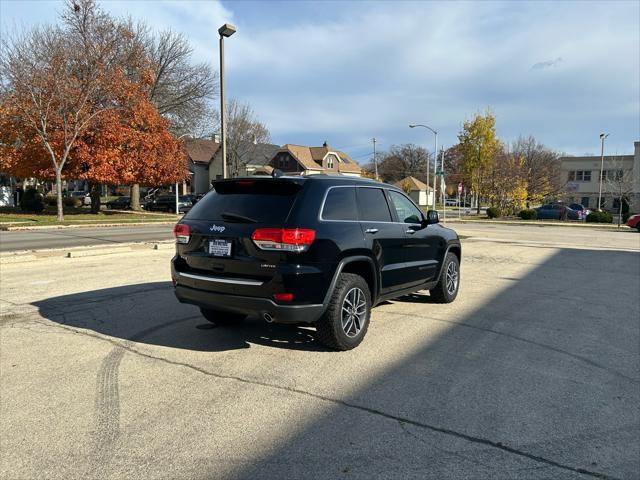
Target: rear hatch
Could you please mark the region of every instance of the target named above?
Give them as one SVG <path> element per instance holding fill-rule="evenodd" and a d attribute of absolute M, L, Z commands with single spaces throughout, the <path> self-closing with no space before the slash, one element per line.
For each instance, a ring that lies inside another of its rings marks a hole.
<path fill-rule="evenodd" d="M 263 178 L 253 179 L 225 180 L 214 183 L 214 189 L 193 206 L 181 222 L 190 226 L 190 237 L 187 245 L 178 245 L 178 258 L 175 265 L 181 276 L 180 282 L 188 286 L 224 293 L 254 296 L 264 296 L 278 286 L 274 285 L 265 292 L 264 285 L 276 280 L 276 267 L 287 255 L 283 252 L 260 250 L 252 240 L 252 234 L 259 228 L 283 228 L 302 187 L 303 180 Z"/>

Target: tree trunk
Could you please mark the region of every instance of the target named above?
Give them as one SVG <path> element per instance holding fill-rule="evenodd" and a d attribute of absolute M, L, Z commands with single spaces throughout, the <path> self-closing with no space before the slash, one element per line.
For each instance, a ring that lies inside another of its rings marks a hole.
<path fill-rule="evenodd" d="M 101 202 L 101 185 L 96 183 L 91 183 L 90 186 L 91 210 L 91 214 L 97 214 L 100 212 Z"/>
<path fill-rule="evenodd" d="M 132 210 L 137 211 L 141 211 L 140 202 L 140 186 L 137 182 L 131 185 L 130 192 L 130 206 Z"/>
<path fill-rule="evenodd" d="M 57 205 L 57 221 L 60 222 L 64 221 L 63 201 L 62 196 L 62 186 L 61 173 L 61 169 L 55 168 L 56 184 L 56 193 L 57 197 L 56 201 Z"/>

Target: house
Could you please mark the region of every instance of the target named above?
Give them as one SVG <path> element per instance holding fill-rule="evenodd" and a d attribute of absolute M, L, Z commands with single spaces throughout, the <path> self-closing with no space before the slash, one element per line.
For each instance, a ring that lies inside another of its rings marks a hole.
<path fill-rule="evenodd" d="M 343 152 L 332 148 L 325 142 L 321 147 L 313 147 L 291 144 L 285 144 L 276 153 L 268 165 L 273 168 L 278 169 L 289 175 L 335 174 L 351 176 L 361 176 L 361 168 L 353 159 Z"/>
<path fill-rule="evenodd" d="M 191 193 L 198 195 L 208 192 L 210 188 L 210 166 L 214 160 L 220 148 L 220 143 L 214 141 L 210 139 L 199 139 L 191 138 L 185 140 L 185 150 L 189 164 L 189 169 L 191 176 L 189 189 Z"/>
<path fill-rule="evenodd" d="M 189 162 L 189 168 L 191 175 L 189 190 L 194 194 L 200 194 L 208 192 L 211 185 L 211 181 L 222 178 L 223 174 L 221 155 L 221 144 L 215 140 L 207 139 L 185 139 L 185 149 Z M 256 174 L 270 174 L 272 169 L 267 164 L 280 149 L 280 145 L 258 143 L 249 145 L 242 154 L 242 161 L 244 165 L 239 173 L 240 176 Z M 229 165 L 229 175 L 231 172 L 231 165 Z M 228 160 L 230 154 L 227 152 Z"/>
<path fill-rule="evenodd" d="M 416 204 L 422 207 L 423 206 L 431 205 L 433 198 L 433 188 L 412 176 L 408 176 L 403 179 L 396 182 L 394 185 L 404 190 Z"/>
<path fill-rule="evenodd" d="M 605 155 L 603 160 L 602 187 L 602 209 L 615 213 L 619 212 L 620 200 L 628 204 L 630 213 L 640 212 L 640 141 L 635 141 L 634 146 L 634 154 L 620 155 Z M 600 182 L 601 156 L 596 156 L 560 157 L 560 183 L 565 185 L 565 200 L 570 203 L 579 203 L 589 209 L 597 209 Z"/>

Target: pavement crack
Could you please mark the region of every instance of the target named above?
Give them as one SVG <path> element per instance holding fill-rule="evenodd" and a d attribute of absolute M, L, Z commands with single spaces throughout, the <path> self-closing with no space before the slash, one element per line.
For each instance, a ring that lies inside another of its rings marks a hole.
<path fill-rule="evenodd" d="M 312 398 L 339 406 L 356 410 L 383 418 L 417 427 L 495 449 L 543 464 L 567 471 L 605 480 L 617 480 L 617 478 L 603 473 L 578 467 L 567 465 L 551 459 L 536 455 L 500 442 L 435 425 L 388 413 L 378 409 L 354 403 L 299 389 L 232 375 L 226 375 L 212 372 L 189 363 L 176 361 L 143 352 L 132 347 L 130 341 L 139 340 L 151 330 L 155 331 L 178 321 L 184 321 L 184 319 L 170 321 L 147 330 L 140 332 L 124 342 L 86 331 L 79 330 L 65 325 L 57 325 L 58 327 L 99 340 L 108 342 L 124 351 L 132 353 L 140 357 L 161 362 L 165 364 L 188 369 L 201 374 L 222 380 L 229 380 L 244 384 L 263 387 L 295 394 Z"/>

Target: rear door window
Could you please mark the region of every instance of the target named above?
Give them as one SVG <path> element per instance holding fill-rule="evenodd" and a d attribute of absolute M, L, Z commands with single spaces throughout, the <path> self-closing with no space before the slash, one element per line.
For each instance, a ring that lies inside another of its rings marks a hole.
<path fill-rule="evenodd" d="M 357 188 L 357 198 L 360 220 L 363 221 L 368 221 L 391 222 L 392 220 L 391 215 L 383 190 L 378 188 L 363 188 Z"/>
<path fill-rule="evenodd" d="M 196 220 L 218 220 L 270 224 L 282 224 L 288 216 L 301 186 L 295 182 L 267 179 L 263 180 L 241 180 L 214 184 L 214 189 L 194 205 L 185 218 Z"/>
<path fill-rule="evenodd" d="M 321 217 L 324 220 L 358 221 L 358 217 L 355 191 L 355 187 L 335 187 L 328 190 Z"/>

